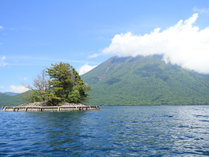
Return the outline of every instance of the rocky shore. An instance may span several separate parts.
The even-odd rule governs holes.
[[[19,105],[19,106],[23,107],[27,106],[28,107],[33,106],[31,107],[38,106],[52,106],[54,105],[50,105],[46,102],[33,102],[35,103],[30,103]],[[64,102],[66,103],[59,103],[55,106],[70,106],[81,107],[85,107],[88,106],[80,103],[70,103]]]
[[[101,108],[98,106],[89,106],[79,103],[78,104],[74,103],[60,103],[55,106],[50,106],[45,102],[36,102],[32,103],[24,104],[17,106],[4,106],[2,109],[3,112],[62,112],[79,111],[95,110],[99,110]]]

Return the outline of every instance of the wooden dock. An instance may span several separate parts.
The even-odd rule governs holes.
[[[62,112],[79,111],[83,111],[94,110],[98,110],[101,108],[98,106],[4,106],[2,109],[3,112]]]

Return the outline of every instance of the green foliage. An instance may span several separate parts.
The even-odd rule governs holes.
[[[27,99],[31,102],[38,102],[47,101],[45,100],[49,97],[47,97],[47,93],[48,92],[44,91],[39,90],[41,91],[36,90],[32,90],[30,94],[29,93]]]
[[[87,96],[86,92],[91,88],[87,87],[84,82],[74,68],[68,64],[64,63],[60,62],[62,63],[52,65],[52,67],[51,68],[47,68],[46,73],[47,73],[49,77],[48,84],[47,88],[43,88],[46,90],[33,90],[31,96],[30,100],[31,102],[38,101],[46,101],[53,105],[58,103],[61,102],[67,102],[72,103],[72,102],[76,103],[80,102],[86,98]],[[38,84],[38,87],[42,87],[42,86],[40,82],[44,82],[46,81],[36,80],[36,84]]]
[[[89,84],[93,89],[88,93],[90,97],[90,101],[88,103],[92,105],[188,105],[209,104],[209,76],[197,73],[196,72],[187,70],[175,65],[167,64],[162,60],[161,56],[149,56],[147,57],[139,56],[134,58],[132,57],[123,57],[125,58],[113,57],[111,58],[94,69],[88,73],[82,76],[83,80]]]
[[[68,101],[71,102],[73,102],[78,103],[80,99],[80,94],[78,90],[74,90],[70,93],[69,93],[68,97]]]

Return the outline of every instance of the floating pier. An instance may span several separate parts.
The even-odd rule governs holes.
[[[101,108],[99,106],[4,106],[2,109],[3,112],[62,112],[79,111],[96,110],[98,110]]]

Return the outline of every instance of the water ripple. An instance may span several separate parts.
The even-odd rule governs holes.
[[[208,125],[209,119],[209,106],[114,106],[112,107],[104,107],[98,111],[62,113],[18,113],[0,112],[0,156],[86,156],[170,156],[209,156],[209,129]]]

